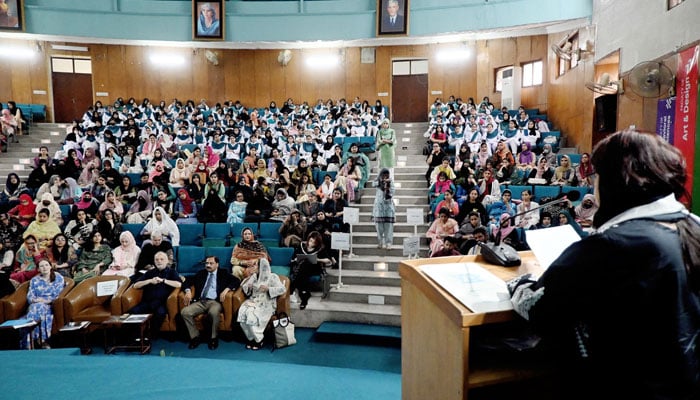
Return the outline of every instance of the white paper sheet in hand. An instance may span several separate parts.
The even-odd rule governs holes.
[[[421,266],[421,270],[433,280],[472,311],[478,313],[512,310],[512,306],[505,282],[476,263],[468,263],[436,264]]]
[[[558,226],[550,228],[531,230],[525,231],[527,243],[544,271],[564,252],[567,247],[581,239],[572,226],[568,225]]]

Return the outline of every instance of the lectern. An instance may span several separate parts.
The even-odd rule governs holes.
[[[513,310],[482,313],[473,312],[421,271],[420,265],[476,262],[503,280],[511,279],[526,271],[523,266],[509,268],[486,264],[480,256],[456,256],[402,261],[399,267],[402,291],[401,309],[402,313],[402,399],[407,400],[443,399],[467,399],[470,389],[516,381],[538,376],[543,373],[541,367],[523,367],[517,363],[504,362],[502,366],[491,363],[480,368],[478,360],[470,360],[470,341],[472,329],[483,325],[505,323],[517,317]],[[520,252],[524,265],[535,262],[535,256],[530,252]]]

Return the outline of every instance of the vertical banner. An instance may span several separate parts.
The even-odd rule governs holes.
[[[693,193],[693,185],[695,178],[695,144],[697,110],[698,84],[698,57],[700,53],[700,46],[695,46],[680,52],[676,76],[676,106],[674,134],[674,144],[682,153],[686,159],[688,175],[686,186],[688,193]],[[685,204],[692,205],[692,198],[682,200]],[[695,200],[700,203],[700,198]],[[698,209],[697,205],[692,209]]]
[[[657,113],[656,134],[669,143],[674,145],[674,134],[675,112],[676,97],[670,97],[672,98],[658,100],[657,109]]]

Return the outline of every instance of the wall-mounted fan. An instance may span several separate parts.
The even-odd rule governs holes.
[[[205,57],[209,62],[215,66],[219,65],[219,57],[218,52],[210,50],[206,50],[205,53]]]
[[[555,44],[551,47],[555,54],[560,58],[566,60],[571,60],[574,56],[578,61],[585,55],[593,53],[593,42],[586,40],[585,47],[573,49],[573,45],[571,41],[566,41],[562,44]]]
[[[599,78],[598,82],[589,82],[585,83],[586,88],[596,93],[601,94],[620,94],[624,93],[622,80],[612,81],[610,75],[607,73],[603,73]]]
[[[628,82],[633,92],[642,97],[653,98],[660,97],[664,95],[673,96],[675,88],[675,77],[670,68],[660,62],[650,61],[637,64],[631,71],[628,78]]]
[[[280,64],[280,65],[285,66],[289,63],[292,57],[292,53],[291,50],[287,49],[279,52],[278,59],[277,59]]]

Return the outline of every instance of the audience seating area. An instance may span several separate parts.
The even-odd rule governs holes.
[[[47,113],[47,109],[46,105],[42,104],[33,104],[17,103],[17,108],[19,108],[27,121],[27,123],[33,122],[46,121]],[[0,103],[3,108],[7,108],[7,104]]]

